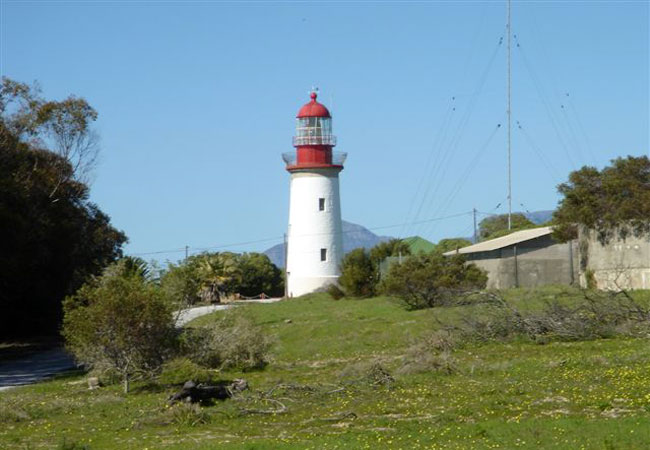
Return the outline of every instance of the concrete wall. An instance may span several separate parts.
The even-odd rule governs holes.
[[[630,237],[625,240],[615,239],[604,245],[597,240],[595,231],[581,230],[579,239],[580,245],[580,286],[588,287],[590,277],[595,288],[606,290],[635,289],[650,289],[650,236],[643,238]]]
[[[578,245],[576,240],[570,243],[557,243],[549,236],[542,237],[521,243],[516,246],[510,246],[495,251],[475,253],[466,255],[468,260],[488,272],[488,288],[503,289],[514,287],[531,287],[555,284],[568,285],[578,283],[579,273]]]

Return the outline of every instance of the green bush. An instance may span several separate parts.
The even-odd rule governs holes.
[[[380,277],[380,265],[386,258],[394,256],[403,256],[410,255],[411,251],[409,246],[405,241],[398,239],[392,239],[388,241],[380,243],[368,251],[362,248],[355,249],[345,255],[341,264],[341,275],[339,278],[339,284],[346,296],[365,298],[373,296],[377,293],[377,287]],[[337,292],[333,292],[332,297],[336,299]]]
[[[375,294],[376,274],[376,270],[368,254],[362,247],[351,251],[344,257],[341,266],[341,275],[339,278],[339,282],[345,293],[350,296],[357,297],[369,297]]]
[[[162,367],[161,373],[158,378],[160,383],[168,385],[181,385],[188,381],[193,381],[196,383],[208,383],[212,381],[212,375],[209,370],[184,357],[179,357],[165,363]]]
[[[327,293],[335,300],[339,300],[344,297],[345,297],[345,293],[338,285],[334,284],[330,284],[327,288]]]
[[[128,392],[130,379],[136,376],[152,376],[159,370],[164,361],[172,355],[176,347],[176,335],[175,326],[170,306],[160,288],[136,274],[117,274],[112,270],[108,270],[106,275],[95,279],[86,284],[73,296],[67,298],[64,304],[64,321],[62,333],[65,338],[67,347],[77,359],[88,367],[97,370],[114,370],[119,373],[124,383],[124,391]]]
[[[421,253],[415,256],[410,257],[400,264],[393,264],[379,287],[383,293],[401,298],[412,310],[444,305],[452,301],[457,295],[485,288],[487,281],[487,276],[484,271],[472,264],[466,264],[462,255],[457,255],[446,257],[436,252],[432,252],[428,254]]]
[[[241,311],[235,309],[227,311],[211,324],[204,327],[189,330],[183,338],[182,347],[186,349],[188,356],[196,363],[205,367],[217,369],[225,369],[230,368],[244,370],[257,369],[262,368],[268,363],[271,340],[252,320],[244,315]]]

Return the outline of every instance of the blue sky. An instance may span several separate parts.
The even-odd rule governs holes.
[[[290,151],[296,111],[307,101],[311,85],[320,87],[320,100],[331,108],[338,149],[349,154],[341,179],[343,217],[390,236],[419,234],[433,242],[445,237],[472,235],[471,215],[402,226],[389,226],[457,215],[472,210],[506,212],[506,62],[504,2],[227,2],[1,1],[0,73],[20,81],[38,80],[46,97],[60,99],[72,93],[86,98],[99,112],[97,127],[102,139],[102,153],[90,196],[130,238],[127,253],[140,254],[184,247],[260,251],[282,240],[288,218],[288,180],[279,154]],[[635,2],[513,2],[512,94],[513,210],[553,209],[558,202],[555,186],[566,179],[569,172],[586,164],[601,167],[617,156],[649,154],[649,2]],[[183,251],[144,256],[161,260],[182,258]]]

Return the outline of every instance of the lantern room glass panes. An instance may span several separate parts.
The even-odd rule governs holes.
[[[331,136],[332,132],[332,127],[331,118],[321,117],[308,117],[306,118],[301,118],[297,119],[296,134],[297,137],[310,137]]]

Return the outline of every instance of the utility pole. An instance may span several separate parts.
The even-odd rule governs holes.
[[[478,241],[477,230],[477,220],[476,215],[477,211],[476,208],[473,208],[473,222],[474,232],[474,236],[473,240],[475,245]]]
[[[288,298],[288,284],[287,263],[288,248],[287,243],[287,234],[285,233],[283,234],[284,252],[284,287],[285,285],[284,296],[286,298]]]
[[[512,230],[512,185],[511,150],[511,0],[508,0],[507,5],[507,84],[507,109],[508,125],[507,142],[508,164],[508,230]]]
[[[188,253],[189,247],[187,244],[185,247],[185,259],[186,261],[188,257]]]

